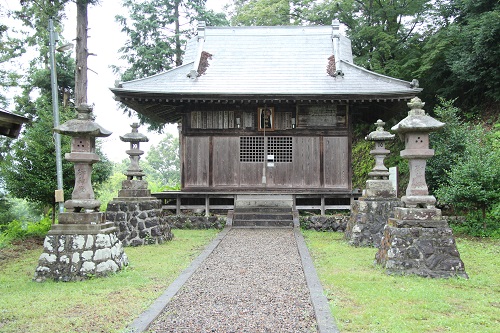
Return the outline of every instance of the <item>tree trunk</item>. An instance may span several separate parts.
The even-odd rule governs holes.
[[[175,60],[176,66],[178,66],[182,65],[182,54],[180,38],[180,32],[179,13],[179,9],[181,1],[177,0],[175,3],[174,15],[175,25]]]
[[[87,74],[87,59],[88,55],[87,42],[88,17],[87,10],[87,0],[78,0],[76,4],[77,6],[77,27],[76,50],[76,64],[75,87],[75,105],[78,106],[87,102],[87,87],[88,83]]]
[[[486,208],[484,205],[482,208],[483,225],[483,229],[485,232],[487,228],[486,217]]]

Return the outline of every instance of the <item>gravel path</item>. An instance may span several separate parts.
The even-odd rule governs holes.
[[[317,332],[315,316],[292,229],[231,229],[219,245],[191,277],[149,328],[149,332],[215,332],[219,333],[240,332]]]

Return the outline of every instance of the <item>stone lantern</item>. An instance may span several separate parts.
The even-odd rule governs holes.
[[[351,215],[346,227],[344,235],[350,245],[359,246],[372,246],[379,247],[383,235],[383,231],[389,217],[392,217],[394,207],[401,206],[400,200],[396,198],[396,192],[389,178],[389,172],[384,163],[384,159],[391,152],[385,148],[385,143],[394,139],[394,135],[384,130],[385,123],[379,119],[375,124],[376,130],[368,134],[365,140],[375,142],[375,148],[369,152],[375,159],[375,165],[370,173],[368,174],[369,178],[366,182],[366,188],[363,192],[363,196],[361,197],[351,205]]]
[[[376,261],[384,267],[388,273],[399,274],[414,274],[426,277],[446,277],[459,276],[467,278],[464,266],[457,248],[453,234],[446,221],[442,219],[440,210],[434,206],[436,200],[434,196],[429,195],[425,177],[426,160],[434,155],[434,151],[429,148],[429,132],[434,131],[446,125],[425,114],[423,109],[424,103],[416,96],[408,104],[410,110],[407,117],[392,128],[405,141],[405,149],[400,152],[401,156],[409,161],[410,179],[405,195],[402,199],[403,207],[395,207],[393,218],[389,218],[378,253],[376,255]]]
[[[59,214],[59,223],[53,225],[44,242],[44,251],[40,257],[34,280],[39,282],[49,279],[60,281],[74,281],[96,276],[103,276],[120,270],[123,266],[128,264],[128,260],[116,235],[116,229],[113,224],[105,221],[105,214],[99,211],[100,203],[95,197],[91,182],[92,165],[100,160],[95,150],[95,137],[107,137],[112,133],[107,131],[93,121],[92,108],[84,103],[76,108],[78,118],[70,120],[54,129],[58,133],[72,136],[71,152],[64,155],[66,159],[74,163],[75,177],[75,184],[71,199],[66,201],[64,205],[67,211]]]
[[[129,155],[130,163],[129,167],[125,173],[127,180],[122,181],[122,190],[119,191],[119,197],[151,197],[151,192],[147,189],[148,185],[147,181],[143,180],[145,174],[139,165],[139,161],[144,152],[140,148],[140,142],[148,142],[149,140],[146,136],[138,132],[139,124],[134,122],[131,126],[132,131],[120,137],[121,141],[130,143],[130,149],[125,151]]]
[[[389,171],[384,164],[384,158],[391,152],[385,148],[385,143],[394,139],[395,135],[384,130],[385,123],[380,119],[374,124],[377,126],[376,130],[370,133],[366,136],[365,140],[375,142],[375,148],[369,152],[375,158],[375,165],[370,173],[368,173],[369,180],[367,180],[365,194],[368,197],[396,197],[395,190],[389,180]]]
[[[132,180],[135,176],[138,180],[142,180],[142,177],[145,175],[139,165],[140,156],[145,153],[140,149],[140,142],[148,142],[149,140],[146,136],[138,132],[139,124],[134,122],[131,126],[133,132],[131,132],[119,137],[121,141],[130,143],[130,149],[125,152],[129,155],[130,161],[130,165],[125,174],[128,180]]]
[[[425,111],[421,108],[425,105],[417,96],[408,103],[410,110],[407,117],[392,128],[392,130],[398,133],[400,137],[405,143],[405,149],[399,154],[404,158],[408,160],[409,165],[410,177],[408,186],[406,190],[406,195],[401,198],[406,207],[425,207],[434,208],[436,200],[434,196],[429,195],[425,177],[426,160],[434,155],[434,150],[429,148],[429,133],[442,128],[445,124],[425,114]]]
[[[144,135],[138,132],[139,124],[133,123],[131,132],[119,137],[121,141],[130,143],[130,149],[125,151],[129,155],[130,163],[129,167],[125,173],[127,179],[122,182],[122,188],[118,193],[118,197],[109,202],[107,206],[106,216],[106,220],[114,224],[118,231],[118,238],[126,246],[136,246],[152,244],[158,244],[172,239],[171,226],[167,223],[162,210],[162,201],[152,196],[148,186],[148,182],[143,179],[145,175],[139,164],[140,156],[144,153],[140,148],[140,142],[148,142],[148,138]]]
[[[73,137],[71,143],[71,152],[65,155],[66,160],[74,163],[75,177],[75,184],[71,199],[66,201],[64,205],[66,209],[76,212],[98,212],[101,203],[95,197],[91,182],[92,165],[100,160],[95,150],[95,137],[106,137],[112,134],[93,121],[92,116],[92,109],[89,105],[83,104],[76,108],[78,113],[76,119],[70,120],[54,129],[55,132]]]

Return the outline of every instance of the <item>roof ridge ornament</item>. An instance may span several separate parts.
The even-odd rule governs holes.
[[[341,59],[340,52],[340,22],[337,18],[332,21],[332,36],[333,55],[333,59],[335,63],[329,66],[330,68],[334,68],[334,73],[329,73],[329,75],[333,77],[340,76],[345,76],[341,68],[341,64],[340,59]],[[333,60],[330,57],[329,60]]]
[[[193,80],[200,76],[200,73],[198,72],[202,55],[205,38],[206,21],[199,21],[198,26],[198,39],[197,37],[198,44],[197,55],[193,64],[193,66],[189,73],[186,76]]]

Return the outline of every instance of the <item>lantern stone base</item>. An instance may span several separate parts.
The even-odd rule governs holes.
[[[72,215],[78,221],[85,220],[84,213],[60,213],[62,218],[67,223],[54,225],[44,240],[44,249],[39,259],[33,281],[42,282],[48,279],[58,281],[75,281],[84,280],[91,277],[99,277],[114,273],[120,270],[128,264],[128,259],[119,240],[116,235],[116,229],[112,224],[106,223],[85,224],[81,223],[72,224],[68,223]],[[103,220],[103,213],[92,213],[91,220]]]
[[[400,208],[395,208],[395,218],[390,218],[384,230],[384,235],[379,249],[376,255],[376,262],[384,267],[389,274],[413,274],[424,277],[439,278],[459,277],[468,278],[457,248],[453,234],[446,221],[440,218],[441,214],[439,209]]]
[[[118,231],[118,237],[124,246],[138,246],[152,244],[158,244],[171,240],[173,236],[170,225],[165,218],[162,211],[162,205],[161,201],[153,197],[128,197],[130,198],[119,197],[108,203],[106,214],[106,220],[114,224]]]
[[[384,228],[389,218],[393,216],[394,208],[401,206],[401,201],[396,198],[369,198],[361,197],[351,205],[351,215],[345,231],[344,236],[350,245],[357,246],[368,246],[379,247],[383,236]]]

